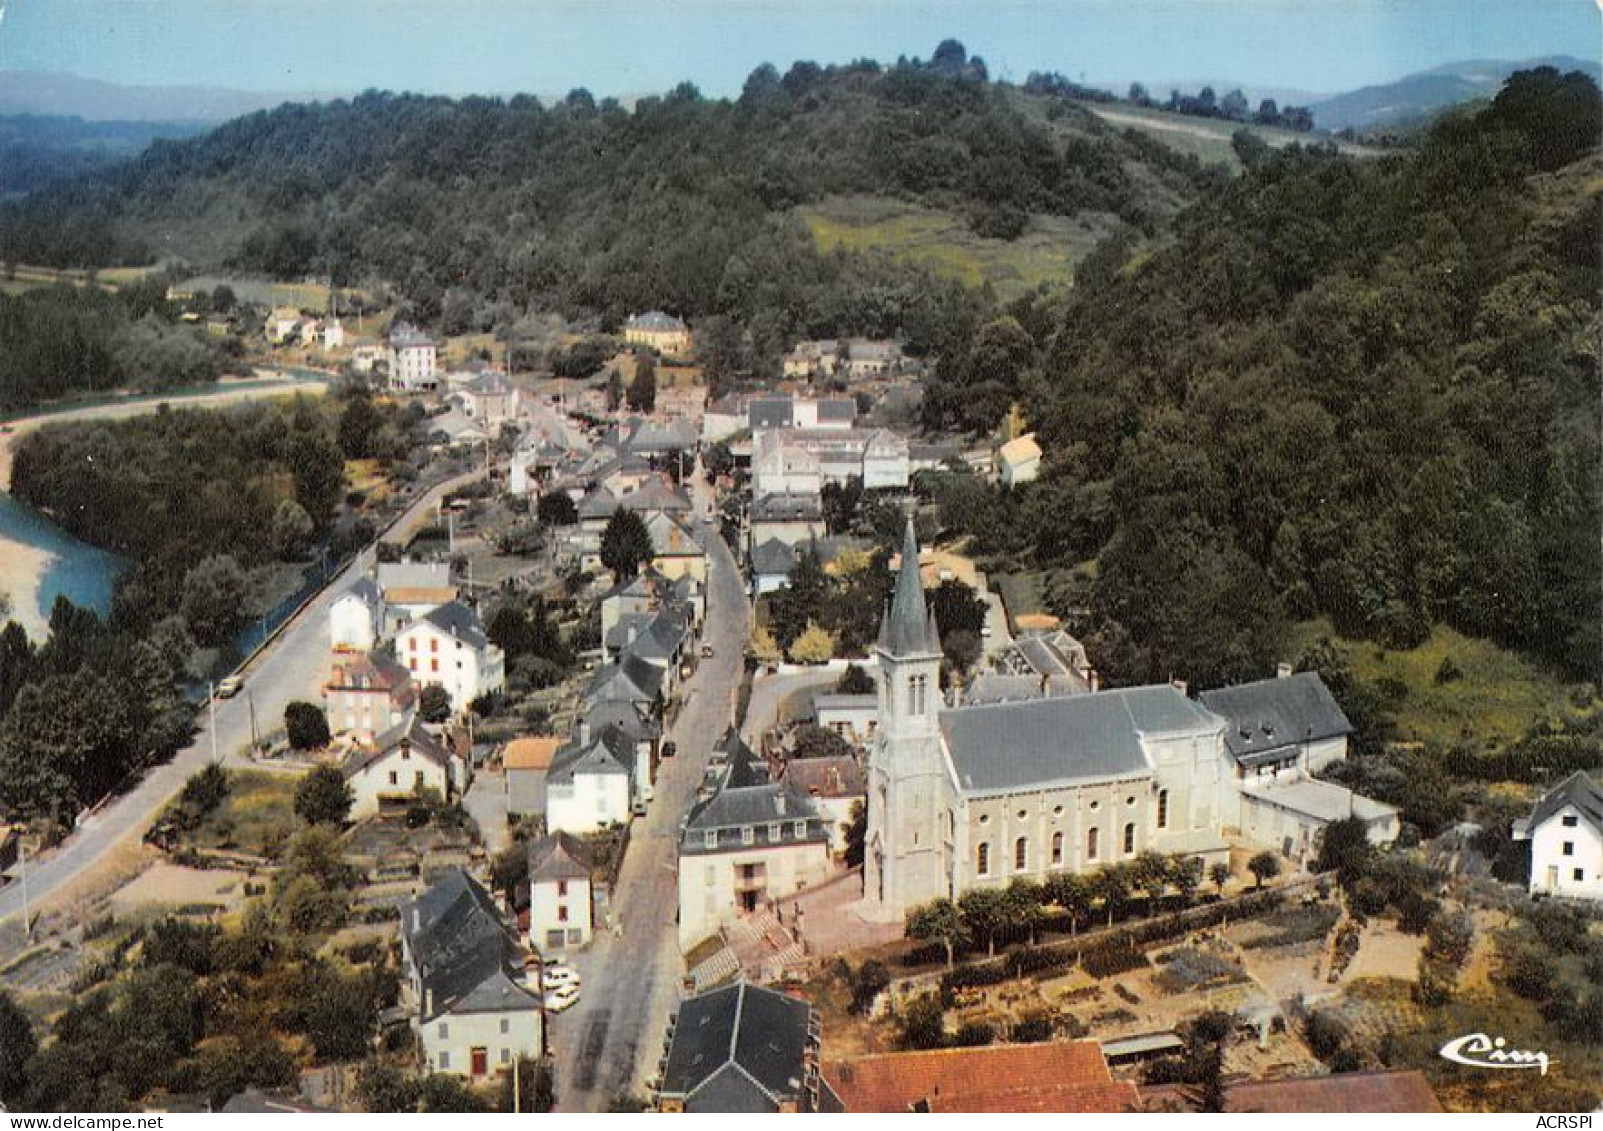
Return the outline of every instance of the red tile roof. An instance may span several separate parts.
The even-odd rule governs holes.
[[[1225,1107],[1231,1113],[1432,1113],[1444,1110],[1423,1075],[1418,1070],[1361,1072],[1321,1076],[1299,1077],[1239,1082],[1226,1087]],[[1166,1085],[1141,1089],[1142,1099],[1155,1109],[1165,1105],[1188,1108],[1192,1105],[1185,1089]]]
[[[1119,1112],[1140,1109],[1139,1098],[1132,1082],[1112,1080],[1097,1042],[1080,1041],[1063,1043],[997,1046],[866,1056],[850,1060],[826,1062],[822,1072],[849,1112],[903,1112],[916,1109],[937,1112]]]

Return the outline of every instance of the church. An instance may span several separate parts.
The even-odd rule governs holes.
[[[916,538],[909,522],[893,597],[876,643],[878,716],[869,756],[863,911],[889,921],[930,900],[1061,871],[1088,872],[1146,851],[1199,857],[1206,863],[1227,859],[1233,842],[1269,847],[1305,864],[1317,848],[1318,831],[1332,820],[1360,816],[1377,844],[1396,839],[1397,811],[1312,776],[1315,770],[1344,755],[1351,727],[1316,673],[1301,673],[1222,690],[1213,709],[1170,684],[948,708],[938,688],[942,651],[933,612],[925,608]]]

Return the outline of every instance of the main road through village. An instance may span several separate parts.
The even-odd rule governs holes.
[[[251,708],[266,729],[274,726],[291,700],[320,701],[329,651],[328,608],[359,571],[371,567],[373,550],[369,548],[303,608],[245,668],[245,693],[216,704],[216,750],[222,762],[236,764],[251,740]],[[150,770],[131,790],[111,800],[81,821],[79,827],[54,853],[28,865],[27,888],[35,912],[88,872],[124,840],[142,835],[186,781],[211,760],[213,748],[210,715],[204,709],[197,719],[200,728],[191,744],[168,762]],[[448,479],[420,496],[390,529],[402,531],[439,504],[445,495],[483,477],[483,468]],[[0,890],[0,923],[21,913],[23,906],[22,884],[14,882]]]
[[[680,998],[681,962],[677,939],[677,835],[680,821],[690,809],[714,742],[733,721],[733,703],[748,636],[749,609],[733,555],[713,525],[702,525],[700,535],[709,557],[704,643],[713,649],[685,685],[685,699],[668,737],[677,744],[677,757],[662,763],[647,817],[636,820],[611,902],[615,918],[622,922],[618,934],[599,933],[589,949],[573,961],[584,983],[580,1003],[550,1020],[550,1041],[556,1066],[555,1103],[561,1111],[601,1111],[618,1094],[639,1094],[660,1053],[668,1018]],[[697,474],[698,510],[704,513],[710,490]]]

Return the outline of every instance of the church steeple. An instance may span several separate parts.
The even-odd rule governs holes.
[[[901,561],[892,601],[882,624],[878,645],[881,651],[893,657],[939,656],[941,652],[933,611],[926,609],[919,566],[919,551],[912,518],[910,513],[905,526]]]

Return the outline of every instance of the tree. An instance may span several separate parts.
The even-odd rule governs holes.
[[[1269,851],[1262,851],[1251,858],[1248,863],[1248,869],[1253,875],[1255,879],[1255,889],[1260,890],[1265,882],[1278,876],[1281,871],[1281,864],[1277,855]]]
[[[1184,1026],[1186,1076],[1195,1089],[1198,1106],[1203,1112],[1218,1113],[1224,1111],[1223,1071],[1226,1046],[1234,1030],[1234,1022],[1230,1015],[1218,1010],[1212,1010],[1194,1018]]]
[[[1350,887],[1367,874],[1374,849],[1369,843],[1367,829],[1361,819],[1353,817],[1332,822],[1323,829],[1320,835],[1319,850],[1315,866],[1316,872],[1336,871],[1343,886]]]
[[[968,924],[956,905],[948,899],[941,898],[919,906],[908,912],[905,927],[906,937],[921,941],[941,943],[946,950],[946,963],[949,968],[954,965],[956,953],[969,945],[972,937]]]
[[[353,793],[342,772],[334,766],[319,766],[310,771],[297,785],[294,800],[294,809],[297,815],[309,824],[341,826],[348,818],[353,800]]]
[[[536,505],[536,516],[541,523],[548,526],[565,526],[572,525],[578,521],[577,507],[572,498],[565,492],[559,490],[546,493],[540,496]]]
[[[37,1050],[37,1042],[27,1016],[16,1004],[6,991],[0,989],[0,1101],[15,1111],[21,1098],[28,1079],[28,1068]]]
[[[1092,876],[1091,883],[1092,891],[1103,904],[1107,925],[1111,927],[1116,914],[1128,901],[1132,886],[1129,870],[1122,865],[1112,864],[1103,867]]]
[[[624,383],[620,371],[615,367],[609,370],[607,382],[605,387],[608,412],[616,412],[623,403],[625,392]]]
[[[897,1042],[898,1047],[905,1050],[930,1050],[943,1047],[948,1043],[944,1027],[944,1013],[939,998],[933,994],[924,994],[908,1003],[903,1009],[899,1020]]]
[[[796,662],[806,664],[824,664],[834,656],[836,645],[835,636],[813,621],[808,621],[804,630],[794,641],[790,649],[790,657]]]
[[[1225,861],[1217,861],[1209,867],[1208,874],[1209,881],[1215,885],[1218,895],[1222,898],[1223,888],[1230,879],[1232,874],[1229,864]]]
[[[1130,864],[1130,876],[1135,886],[1148,896],[1148,914],[1155,914],[1159,905],[1159,901],[1168,888],[1170,879],[1170,860],[1155,851],[1147,850],[1140,853]]]
[[[1090,883],[1082,876],[1068,872],[1054,872],[1049,874],[1044,882],[1044,898],[1069,916],[1071,936],[1076,934],[1079,919],[1089,911],[1093,895]]]
[[[637,354],[634,376],[627,389],[627,403],[632,410],[649,415],[654,410],[657,390],[656,371],[656,359],[649,353]]]
[[[644,521],[638,513],[625,507],[619,507],[609,520],[601,539],[600,555],[602,563],[620,581],[635,577],[643,565],[649,563],[654,556],[650,535]]]
[[[879,995],[891,984],[890,972],[882,962],[870,958],[852,972],[849,981],[852,993],[852,999],[849,1011],[854,1014],[866,1015]]]
[[[984,938],[988,954],[994,956],[996,935],[1010,925],[1009,910],[1005,893],[1001,890],[986,888],[975,888],[963,893],[958,902],[958,909],[966,929],[972,937]]]
[[[1179,892],[1184,906],[1190,906],[1194,900],[1196,892],[1200,886],[1204,875],[1204,863],[1200,857],[1185,857],[1170,860],[1169,881]]]
[[[519,1056],[516,1063],[517,1087],[515,1091],[513,1075],[509,1073],[502,1077],[498,1108],[501,1113],[529,1112],[544,1113],[551,1111],[554,1103],[554,1083],[550,1069],[546,1062]]]
[[[307,1036],[320,1062],[347,1060],[365,1055],[378,1028],[378,1012],[372,979],[364,973],[345,975],[324,964],[316,964],[309,972],[300,1006]]]
[[[356,1082],[356,1095],[364,1111],[375,1113],[416,1113],[418,1102],[417,1084],[404,1072],[393,1064],[381,1061],[368,1061],[358,1070]]]
[[[1036,934],[1042,915],[1044,892],[1041,884],[1025,877],[1014,877],[1004,891],[1005,900],[1004,907],[1010,922],[1015,928],[1022,927],[1027,932],[1030,945],[1035,945]]]
[[[803,723],[797,727],[792,736],[789,756],[793,759],[806,759],[824,757],[850,756],[852,752],[850,744],[835,731],[812,723]]]
[[[488,1111],[488,1105],[457,1076],[436,1073],[423,1078],[418,1087],[420,1110],[427,1113],[482,1113]]]
[[[292,701],[285,708],[285,724],[287,737],[291,748],[302,751],[320,748],[327,745],[331,736],[326,717],[322,708],[313,703],[302,701]]]
[[[768,664],[777,663],[783,656],[778,644],[769,630],[764,625],[759,625],[754,628],[751,643],[752,656],[761,663]]]
[[[279,503],[273,514],[271,534],[272,542],[279,557],[287,561],[294,561],[304,557],[314,530],[312,520],[303,507],[294,500],[285,498]]]
[[[352,460],[366,459],[375,454],[376,438],[383,423],[383,419],[365,389],[355,389],[350,392],[342,409],[337,428],[338,444],[345,457]]]
[[[837,682],[835,688],[836,693],[847,695],[863,695],[874,694],[878,687],[872,675],[859,664],[851,662],[846,668]]]
[[[343,452],[318,428],[294,432],[288,444],[287,461],[294,481],[295,499],[311,518],[316,531],[325,531],[330,528],[346,489]]]
[[[850,818],[846,832],[845,864],[849,868],[859,868],[864,864],[867,823],[867,808],[861,800],[854,800],[849,813]]]
[[[248,595],[248,579],[236,560],[229,554],[213,554],[200,561],[184,576],[182,608],[187,628],[197,643],[203,646],[217,646],[233,638],[248,621],[246,606]]]
[[[419,694],[419,716],[425,722],[437,724],[446,722],[451,716],[452,706],[449,693],[443,686],[436,684],[427,684]]]

